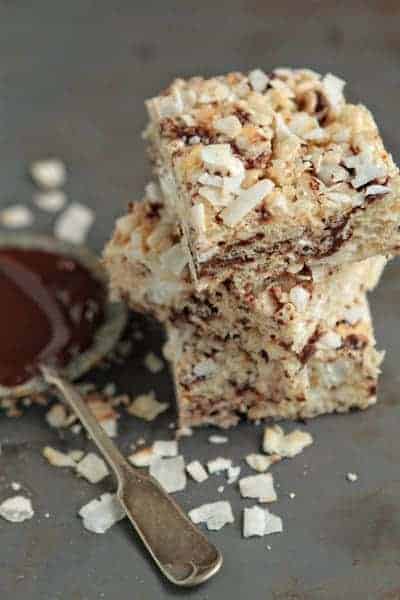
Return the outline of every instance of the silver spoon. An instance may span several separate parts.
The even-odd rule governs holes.
[[[206,581],[219,571],[223,563],[222,555],[192,523],[176,503],[161,487],[155,479],[130,466],[99,424],[74,386],[58,375],[54,369],[43,365],[41,371],[46,382],[58,388],[66,401],[75,413],[115,474],[118,484],[117,495],[134,527],[157,565],[169,581],[178,586],[196,586]]]

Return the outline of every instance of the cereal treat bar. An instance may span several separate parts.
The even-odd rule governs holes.
[[[105,251],[105,263],[110,276],[112,294],[117,299],[125,298],[133,309],[149,313],[162,321],[186,323],[202,329],[208,336],[215,335],[221,337],[242,335],[249,340],[258,340],[259,347],[250,349],[259,352],[263,350],[276,359],[287,354],[303,355],[321,322],[325,327],[335,324],[338,311],[352,324],[358,312],[348,308],[356,298],[376,285],[386,261],[384,257],[376,257],[338,267],[305,268],[298,273],[285,273],[274,279],[260,276],[257,285],[240,286],[229,278],[213,290],[196,291],[189,274],[180,230],[163,203],[163,199],[156,187],[150,185],[144,201],[132,205],[129,214],[118,220],[113,237]],[[257,336],[246,335],[255,328]]]
[[[242,337],[238,339],[204,335],[202,329],[186,323],[169,323],[167,327],[168,341],[165,347],[165,355],[171,366],[175,383],[180,426],[195,426],[210,424],[226,428],[235,425],[243,415],[252,421],[265,417],[284,418],[307,418],[330,412],[346,412],[355,408],[364,409],[376,402],[376,388],[382,354],[376,351],[370,316],[365,298],[361,297],[357,302],[358,320],[352,323],[339,316],[336,325],[321,335],[315,336],[301,365],[296,358],[281,360],[271,359],[267,356],[246,350]]]
[[[400,178],[398,170],[384,147],[372,115],[364,106],[347,103],[343,95],[344,81],[330,73],[323,77],[310,70],[277,69],[269,75],[257,69],[247,74],[235,73],[209,79],[195,77],[187,80],[177,79],[161,95],[146,102],[151,121],[145,133],[151,156],[165,196],[168,210],[177,215],[183,233],[188,263],[198,289],[213,288],[223,281],[234,278],[240,285],[289,271],[295,273],[321,265],[336,265],[400,251]]]

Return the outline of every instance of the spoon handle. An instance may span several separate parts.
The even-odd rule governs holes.
[[[222,555],[192,523],[177,504],[161,487],[157,481],[129,465],[90,411],[75,387],[59,376],[53,368],[42,366],[41,370],[46,381],[60,390],[64,398],[76,414],[92,439],[114,472],[118,482],[118,497],[125,509],[128,517],[160,570],[175,585],[189,587],[199,585],[217,573],[222,565]]]

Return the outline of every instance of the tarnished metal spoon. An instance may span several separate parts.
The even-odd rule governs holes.
[[[156,480],[129,465],[95,418],[74,386],[69,383],[50,367],[42,366],[41,370],[47,383],[56,387],[62,394],[65,400],[75,413],[115,474],[118,484],[117,495],[134,527],[157,565],[169,581],[178,586],[196,586],[206,581],[219,571],[222,565],[222,555],[193,524],[176,503],[161,487]]]

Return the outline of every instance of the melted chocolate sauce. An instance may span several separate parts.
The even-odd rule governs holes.
[[[104,318],[105,292],[104,286],[83,266],[73,258],[55,253],[34,249],[9,248],[0,248],[0,384],[6,386],[15,386],[23,383],[38,373],[39,364],[44,363],[59,367],[67,364],[71,359],[91,345],[96,330]]]

